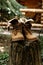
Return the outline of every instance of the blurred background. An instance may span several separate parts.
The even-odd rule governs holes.
[[[41,49],[40,53],[41,59],[41,64],[39,65],[43,65],[43,12],[37,12],[32,12],[34,11],[30,12],[31,11],[27,12],[29,11],[24,12],[26,11],[20,11],[20,9],[42,9],[42,11],[43,11],[43,0],[35,0],[37,1],[33,0],[0,0],[0,65],[11,65],[11,61],[10,58],[11,60],[10,55],[11,48],[10,50],[11,43],[10,45],[11,41],[11,33],[12,32],[8,31],[8,27],[6,26],[8,26],[8,22],[12,19],[17,17],[18,19],[18,20],[23,17],[23,18],[32,19],[35,21],[31,22],[32,26],[31,29],[33,33],[34,31],[34,35],[35,34],[39,37],[40,41],[40,51]]]

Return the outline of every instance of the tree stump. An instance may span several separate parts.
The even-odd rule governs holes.
[[[11,55],[12,65],[41,65],[40,50],[40,42],[36,41],[28,43],[30,42],[28,41],[24,41],[26,40],[22,41],[15,41],[17,42],[12,41],[11,46]],[[26,44],[27,44],[27,45],[26,46]],[[29,44],[29,45],[28,46],[28,44]]]

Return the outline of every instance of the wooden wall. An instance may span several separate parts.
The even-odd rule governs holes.
[[[38,9],[38,8],[42,8],[42,0],[17,0],[20,4],[24,6],[27,6],[28,8],[37,8]],[[40,20],[39,21],[41,21],[41,13],[40,14],[34,13],[33,12],[26,12],[25,16],[30,17],[30,18],[34,18],[36,16],[37,19],[37,16],[39,17],[39,15],[40,15],[40,18],[39,18]],[[37,15],[36,15],[37,14]]]
[[[38,8],[41,4],[42,1],[40,0],[17,0],[19,3],[30,8]]]
[[[17,0],[19,3],[30,8],[40,8],[38,7],[42,5],[41,4],[42,0]]]

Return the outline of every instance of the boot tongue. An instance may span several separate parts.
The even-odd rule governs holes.
[[[24,25],[24,29],[31,34],[32,34],[31,30],[29,29],[27,25]]]

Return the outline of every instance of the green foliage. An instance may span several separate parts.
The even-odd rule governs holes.
[[[41,44],[40,42],[41,50],[41,57],[43,60],[43,36],[40,36]]]
[[[19,4],[16,0],[3,0],[4,1],[0,0],[0,11],[3,11],[2,13],[4,14],[1,16],[2,18],[10,19],[13,18],[16,14],[17,16],[22,16],[21,12],[19,10],[20,8],[24,8],[25,7]],[[3,10],[5,10],[3,11]],[[5,12],[4,12],[5,11]]]
[[[6,52],[2,53],[0,53],[0,65],[7,65],[7,63],[9,60],[9,54]]]

